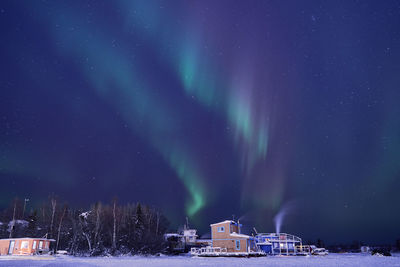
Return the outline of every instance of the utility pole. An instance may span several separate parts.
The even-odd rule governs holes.
[[[27,202],[30,200],[26,198],[24,199],[24,203],[23,210],[22,219],[24,219],[24,215],[26,206],[26,202]]]

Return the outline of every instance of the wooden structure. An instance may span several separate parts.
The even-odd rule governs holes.
[[[195,256],[212,257],[240,257],[263,256],[266,254],[259,250],[256,245],[254,237],[242,234],[241,233],[241,224],[232,220],[227,220],[222,222],[211,224],[211,246],[196,248],[191,248],[191,254]]]
[[[243,252],[245,253],[256,250],[255,242],[253,237],[247,235],[241,234],[241,224],[237,222],[230,220],[225,221],[209,225],[211,226],[212,246],[215,247],[226,248],[227,252]]]
[[[26,255],[45,254],[49,252],[50,248],[50,242],[56,241],[54,239],[38,238],[10,238],[8,239],[0,239],[0,255]]]

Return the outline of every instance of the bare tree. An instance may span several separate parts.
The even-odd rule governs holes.
[[[61,216],[58,228],[57,240],[56,245],[55,251],[59,250],[58,249],[59,242],[61,229],[63,219],[65,215],[67,208],[67,207],[65,204],[63,211],[62,216]]]
[[[113,201],[113,227],[112,244],[112,249],[116,249],[116,198],[114,198]]]
[[[24,201],[23,211],[22,215],[22,219],[24,219],[26,204],[29,200],[30,201],[29,199],[25,198]]]
[[[76,211],[71,210],[69,213],[69,216],[71,220],[72,232],[72,239],[70,243],[70,250],[71,254],[75,254],[78,244],[77,245],[78,241],[80,232],[78,229],[80,229],[79,226],[80,224],[79,219],[78,217],[78,221],[75,215],[76,215]]]
[[[15,199],[14,202],[13,216],[11,224],[11,227],[10,231],[9,238],[12,238],[12,234],[15,226],[15,218],[16,208],[17,202]]]
[[[50,228],[50,235],[52,238],[53,229],[53,225],[54,219],[56,208],[57,201],[53,196],[51,199],[52,210],[52,214]]]
[[[3,227],[0,231],[1,236],[12,238],[18,236],[42,236],[46,234],[55,240],[54,252],[60,249],[68,250],[71,254],[103,255],[110,252],[113,254],[124,253],[154,253],[163,251],[166,245],[163,240],[162,235],[168,227],[168,223],[162,213],[149,206],[139,203],[123,205],[119,206],[118,199],[114,198],[111,203],[103,205],[99,202],[91,206],[91,210],[71,209],[66,205],[58,205],[59,200],[51,195],[45,205],[40,205],[29,217],[29,223],[28,227],[17,223],[23,212],[23,203],[19,200],[13,201],[8,209],[2,213],[0,210],[0,218],[12,218],[7,228]],[[37,223],[37,214],[40,219]]]
[[[85,238],[88,244],[89,252],[90,253],[92,253],[92,248],[90,238],[89,232],[90,234],[90,230],[88,226],[88,216],[90,215],[91,211],[87,211],[89,212],[84,212],[79,215],[79,219],[80,223],[79,222],[81,232],[82,234]]]
[[[157,235],[158,233],[159,225],[160,215],[160,214],[157,210],[157,219],[156,230],[155,234]]]
[[[148,219],[148,231],[150,234],[151,228],[151,224],[153,216],[153,212],[151,212],[150,208],[147,213],[146,211]]]
[[[98,202],[95,207],[96,216],[95,229],[94,240],[94,244],[97,246],[99,242],[99,238],[100,224],[101,207],[101,204],[102,203]]]
[[[45,213],[46,207],[45,203],[43,203],[41,208],[42,212],[42,219],[44,222],[46,218]]]
[[[87,241],[90,254],[92,251],[92,249],[90,240],[89,235],[85,232],[84,231],[82,232]]]

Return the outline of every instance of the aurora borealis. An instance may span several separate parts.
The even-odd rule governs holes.
[[[210,223],[236,216],[264,231],[273,231],[273,217],[289,202],[293,207],[282,225],[282,230],[310,239],[321,238],[333,242],[351,239],[384,243],[400,236],[399,190],[400,186],[400,4],[396,1],[188,1],[85,1],[1,1],[0,6],[0,182],[0,207],[6,207],[14,196],[29,197],[33,205],[45,200],[51,192],[72,204],[88,204],[98,200],[106,202],[117,196],[120,202],[143,201],[161,208],[175,225],[183,224],[185,216],[202,232],[206,232]]]

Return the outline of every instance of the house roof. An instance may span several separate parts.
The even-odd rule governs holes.
[[[240,238],[244,238],[248,239],[251,237],[249,235],[239,234],[238,234],[235,232],[234,232],[230,234],[230,236]]]
[[[51,242],[57,241],[53,239],[41,238],[25,237],[22,238],[10,238],[0,239],[1,240],[33,240],[48,241],[53,241]]]
[[[237,224],[237,223],[231,220],[225,220],[225,221],[217,223],[212,224],[209,226],[212,226],[216,225],[229,223],[233,224]]]

